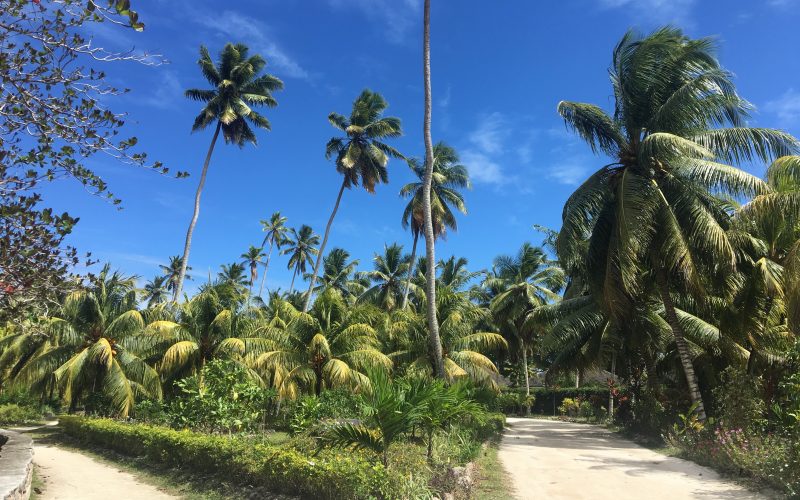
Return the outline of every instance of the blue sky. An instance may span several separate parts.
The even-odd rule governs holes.
[[[96,41],[104,46],[161,53],[171,64],[154,67],[118,63],[107,68],[112,82],[132,91],[108,104],[129,114],[126,129],[152,157],[174,169],[192,172],[190,179],[174,180],[96,157],[91,163],[125,202],[121,211],[65,180],[47,187],[48,203],[82,218],[69,242],[126,271],[149,278],[158,273],[157,265],[181,252],[200,168],[213,131],[189,133],[198,105],[182,97],[184,88],[207,86],[196,66],[199,44],[205,44],[215,55],[227,41],[243,42],[268,59],[268,71],[285,81],[285,90],[276,94],[280,107],[266,111],[274,130],[260,133],[258,147],[219,146],[213,157],[190,261],[197,283],[262,239],[259,221],[279,209],[294,227],[307,223],[322,233],[340,182],[332,164],[324,159],[324,144],[335,132],[325,119],[332,110],[348,115],[353,98],[366,86],[383,94],[390,104],[387,114],[402,118],[405,135],[392,143],[406,155],[422,155],[421,0],[139,0],[134,4],[148,28],[141,35],[107,26],[96,32]],[[603,162],[566,131],[555,110],[560,99],[612,106],[607,70],[614,45],[630,26],[646,31],[666,23],[676,23],[693,36],[716,36],[723,65],[735,73],[739,92],[758,107],[751,124],[781,128],[800,136],[800,29],[800,0],[562,0],[558,2],[523,0],[434,0],[432,38],[434,140],[443,140],[456,147],[472,174],[474,189],[465,194],[470,214],[459,219],[459,231],[437,246],[437,256],[464,255],[474,270],[489,266],[494,255],[515,252],[524,241],[541,242],[542,236],[531,228],[534,223],[558,228],[563,204],[573,189]],[[411,248],[410,236],[399,226],[404,203],[397,191],[413,177],[405,163],[390,162],[390,184],[379,186],[374,196],[357,189],[346,193],[328,245],[345,247],[369,269],[373,254],[395,240]],[[291,276],[284,257],[274,257],[268,285],[287,289]],[[764,165],[746,167],[760,176]]]

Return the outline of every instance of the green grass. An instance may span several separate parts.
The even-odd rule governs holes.
[[[506,500],[512,497],[511,478],[503,468],[498,455],[499,439],[488,443],[482,449],[475,462],[477,467],[476,476],[476,485],[472,493],[472,497],[476,500]]]
[[[144,459],[132,458],[107,450],[82,444],[65,435],[57,428],[42,428],[28,433],[36,442],[55,445],[60,448],[81,453],[99,462],[135,475],[140,481],[151,485],[171,495],[189,500],[225,500],[233,498],[259,498],[277,500],[293,498],[275,494],[247,485],[224,483],[213,477],[204,477],[190,470],[174,469],[167,469],[150,464]],[[277,443],[286,441],[289,437],[284,433],[272,433],[265,436],[266,441]],[[33,485],[44,492],[47,486],[38,478],[34,469]],[[34,493],[30,498],[35,499],[40,496]]]

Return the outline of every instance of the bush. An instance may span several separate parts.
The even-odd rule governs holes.
[[[39,409],[29,406],[24,406],[14,403],[9,403],[5,404],[0,404],[0,425],[19,424],[23,424],[40,421],[42,419],[42,415]]]
[[[531,408],[534,404],[535,400],[535,396],[531,395],[529,396],[522,392],[510,391],[504,391],[497,396],[496,403],[496,409],[501,411],[506,414],[516,414],[526,416],[530,414]]]
[[[250,379],[248,373],[242,366],[229,361],[214,360],[203,367],[199,376],[195,375],[178,381],[176,385],[180,390],[180,396],[172,401],[166,416],[174,428],[189,428],[213,432],[224,432],[229,433],[255,429],[264,422],[276,395],[275,391],[260,387]],[[149,410],[155,411],[150,417],[160,417],[155,407],[145,407],[145,413]]]
[[[282,413],[288,428],[292,433],[301,433],[307,431],[312,434],[317,434],[332,423],[343,420],[356,420],[362,418],[364,411],[362,398],[358,395],[346,390],[337,389],[324,391],[318,396],[305,396],[293,401],[288,401]]]
[[[535,414],[556,415],[558,409],[563,403],[565,398],[577,399],[590,402],[597,412],[608,401],[608,388],[595,387],[565,388],[559,388],[555,389],[549,388],[538,387],[530,389],[534,398],[531,410]]]
[[[722,425],[728,429],[747,429],[762,428],[766,425],[765,416],[766,406],[762,398],[762,382],[760,377],[753,376],[740,369],[728,367],[721,374],[722,384],[713,391],[717,409],[716,414]]]
[[[343,454],[324,451],[313,457],[307,457],[295,451],[248,441],[244,439],[207,435],[186,430],[179,431],[163,427],[73,416],[63,416],[60,423],[66,433],[84,442],[113,450],[126,455],[146,458],[154,463],[185,467],[201,474],[212,474],[229,481],[233,480],[264,487],[273,492],[300,496],[304,498],[334,499],[343,498],[363,499],[370,498],[401,498],[404,494],[401,490],[404,481],[379,464],[373,464],[352,453]]]

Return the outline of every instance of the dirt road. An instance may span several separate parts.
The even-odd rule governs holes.
[[[55,447],[51,445],[34,443],[34,463],[37,476],[44,484],[42,494],[38,497],[44,500],[164,500],[176,498],[138,480],[132,475],[82,454]]]
[[[508,418],[509,427],[504,435],[499,452],[500,461],[512,477],[517,499],[589,499],[593,500],[658,499],[755,499],[766,498],[725,480],[712,470],[684,460],[664,456],[617,436],[601,427],[550,420]]]

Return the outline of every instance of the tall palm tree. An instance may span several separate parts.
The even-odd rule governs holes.
[[[346,137],[335,137],[329,140],[326,147],[326,159],[335,158],[336,169],[343,177],[333,210],[329,219],[311,278],[303,310],[308,311],[332,224],[339,207],[344,190],[360,184],[370,193],[374,193],[376,184],[388,182],[387,166],[390,157],[404,159],[400,152],[383,142],[387,138],[394,138],[402,135],[400,118],[382,116],[388,104],[380,94],[365,89],[356,99],[349,118],[337,113],[331,113],[328,118],[330,123],[337,129],[346,133]]]
[[[294,310],[290,304],[284,302],[282,307],[290,313],[290,323],[284,334],[272,336],[272,348],[255,358],[254,367],[267,373],[282,397],[295,397],[301,389],[311,390],[318,396],[325,387],[348,386],[352,389],[369,387],[369,379],[365,374],[366,370],[375,369],[389,370],[392,365],[390,359],[380,351],[380,342],[374,329],[363,317],[358,307],[349,307],[337,290],[327,289],[319,296],[310,312],[304,313]]]
[[[543,250],[525,242],[516,257],[504,256],[497,257],[494,262],[493,270],[484,282],[484,286],[492,290],[501,290],[492,301],[491,310],[501,330],[509,333],[518,344],[519,348],[521,371],[524,375],[526,394],[530,395],[527,352],[534,333],[533,329],[523,326],[536,324],[526,321],[528,315],[535,309],[549,303],[558,301],[561,297],[556,293],[564,286],[564,274],[562,270],[548,261]]]
[[[65,405],[72,407],[83,398],[96,392],[108,398],[116,416],[126,417],[133,407],[136,395],[161,398],[161,384],[158,374],[131,349],[127,342],[146,328],[144,317],[136,308],[135,278],[111,271],[107,263],[96,277],[92,279],[87,288],[70,293],[64,300],[61,317],[52,319],[48,325],[48,337],[17,375],[17,382],[26,387],[42,387],[47,385],[58,390]]]
[[[431,200],[434,238],[444,237],[447,229],[457,230],[457,222],[451,206],[465,215],[467,212],[463,196],[457,189],[472,188],[468,172],[465,166],[459,164],[459,158],[455,150],[443,142],[439,142],[434,147],[433,172],[431,190]],[[413,243],[411,257],[412,263],[415,262],[418,239],[424,228],[424,202],[423,198],[425,167],[413,158],[408,163],[420,181],[407,184],[400,190],[400,195],[410,199],[403,213],[402,222],[403,228],[411,228]],[[412,264],[408,274],[402,307],[405,308],[408,302],[409,290],[414,271]]]
[[[291,255],[287,264],[287,269],[293,269],[293,274],[289,293],[291,294],[294,289],[294,285],[295,279],[298,274],[302,275],[306,272],[307,266],[313,264],[313,257],[317,255],[320,251],[317,247],[319,244],[319,236],[313,233],[313,229],[309,226],[303,225],[298,232],[295,228],[291,228],[291,235],[288,240],[287,247],[281,253]]]
[[[240,256],[249,268],[250,275],[249,284],[249,296],[252,296],[252,288],[258,274],[258,265],[262,262],[265,255],[263,251],[263,247],[256,247],[251,245],[248,250]]]
[[[350,260],[350,253],[341,248],[333,248],[325,257],[323,261],[323,271],[320,277],[320,285],[316,287],[315,293],[321,293],[324,289],[331,288],[336,290],[347,300],[351,300],[360,296],[369,286],[370,280],[361,273],[357,272],[357,268],[359,264],[359,259]]]
[[[167,276],[156,276],[146,284],[143,289],[143,299],[147,301],[147,307],[150,308],[156,305],[162,304],[167,301],[169,296],[168,291],[168,284],[166,284],[169,277]]]
[[[610,75],[616,103],[612,117],[592,104],[561,102],[557,109],[567,124],[595,150],[603,152],[613,160],[589,177],[568,200],[564,208],[562,228],[557,241],[559,257],[568,269],[584,260],[592,289],[612,316],[622,315],[649,286],[659,294],[675,342],[698,418],[705,419],[703,403],[688,344],[669,292],[677,286],[700,296],[705,285],[703,278],[734,267],[734,249],[725,231],[730,219],[716,195],[749,196],[767,191],[764,182],[729,163],[785,155],[798,149],[797,141],[786,133],[770,129],[747,127],[745,120],[751,106],[736,93],[730,74],[722,68],[713,53],[714,43],[709,39],[690,40],[676,28],[663,28],[645,37],[629,31],[615,47]],[[582,242],[588,238],[588,254]]]
[[[176,255],[169,258],[169,265],[159,265],[159,267],[167,278],[167,290],[173,293],[173,298],[177,297],[176,293],[178,286],[179,277],[181,273],[182,263],[181,257]],[[187,272],[192,270],[191,266],[186,266],[186,272]],[[184,275],[184,279],[193,279],[189,276]]]
[[[386,311],[390,311],[396,308],[402,299],[403,287],[403,278],[407,273],[411,263],[410,255],[403,253],[403,246],[396,243],[385,246],[383,255],[376,254],[374,258],[375,270],[365,272],[364,276],[368,278],[373,282],[373,286],[362,294],[361,300],[372,303]]]
[[[427,270],[435,270],[435,238],[433,222],[432,195],[434,156],[431,128],[432,103],[430,51],[430,0],[424,0],[423,13],[423,60],[424,114],[423,131],[425,146],[425,174],[423,180],[423,207],[424,223],[423,227],[426,245]],[[428,272],[426,287],[427,306],[426,311],[429,333],[429,354],[435,377],[445,378],[445,369],[441,339],[439,333],[439,324],[437,319],[436,282],[435,272]]]
[[[262,244],[262,248],[269,242],[269,247],[264,264],[264,270],[259,290],[259,296],[262,297],[267,273],[269,266],[273,247],[280,251],[282,245],[286,244],[289,240],[288,239],[289,228],[286,226],[287,218],[282,216],[280,212],[276,212],[271,215],[270,220],[261,220],[262,230],[266,233]]]
[[[204,186],[210,162],[220,130],[226,142],[242,147],[247,143],[257,144],[257,139],[250,125],[266,130],[270,130],[270,124],[267,118],[252,109],[252,106],[276,107],[277,103],[271,93],[283,88],[283,83],[277,78],[268,74],[259,75],[266,65],[265,59],[259,55],[248,56],[249,48],[242,44],[235,44],[228,43],[221,52],[219,62],[215,65],[207,49],[201,45],[198,64],[204,77],[215,88],[206,90],[200,89],[190,89],[185,92],[187,98],[204,103],[204,107],[194,121],[192,131],[202,130],[212,124],[216,125],[214,134],[206,156],[195,197],[193,215],[189,225],[174,297],[176,302],[181,293],[188,262],[193,232],[199,216],[201,194]]]

